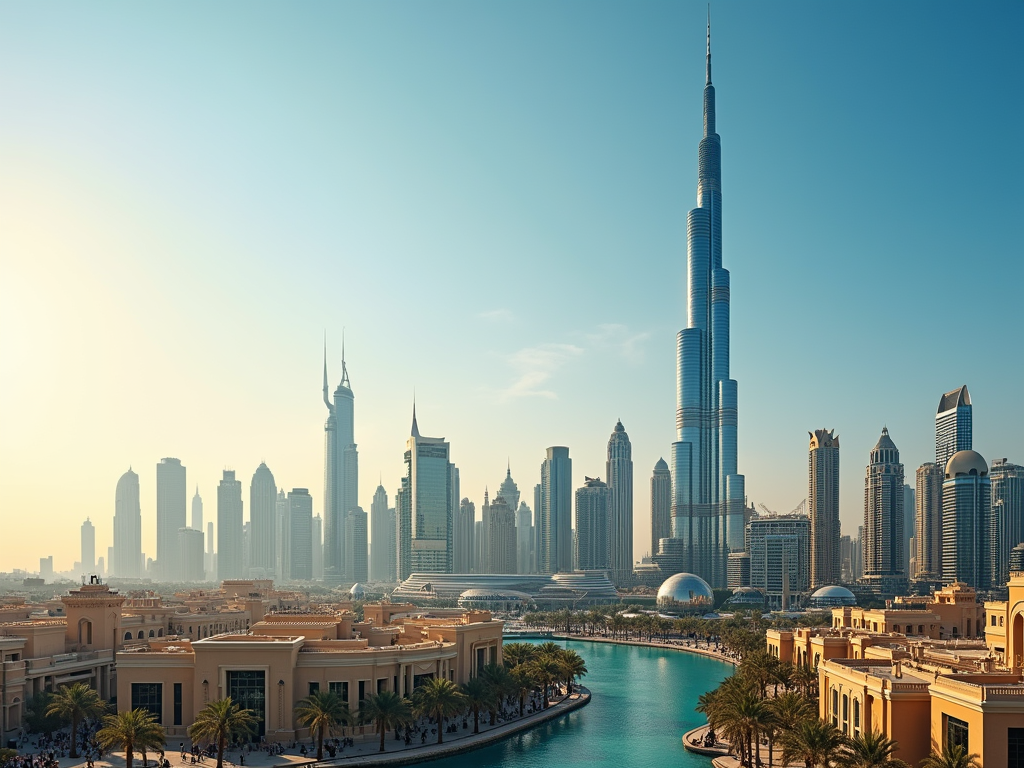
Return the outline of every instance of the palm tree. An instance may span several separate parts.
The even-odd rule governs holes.
[[[522,665],[513,669],[510,674],[513,691],[518,698],[519,702],[519,716],[522,717],[524,713],[526,697],[535,686],[536,681],[528,665]]]
[[[188,734],[193,743],[205,740],[214,741],[217,745],[217,768],[223,768],[223,757],[227,742],[236,736],[250,735],[257,730],[257,722],[253,712],[233,702],[230,697],[209,702],[197,715],[194,722],[188,729]]]
[[[443,743],[444,719],[458,714],[466,708],[466,699],[453,682],[445,678],[431,678],[413,692],[413,709],[419,714],[435,718],[437,722],[438,744]]]
[[[581,678],[586,675],[588,671],[584,659],[574,650],[563,650],[562,659],[567,675],[567,680],[569,692],[571,693],[573,681],[577,678]]]
[[[847,753],[843,760],[844,768],[909,768],[905,762],[892,756],[898,749],[898,742],[894,741],[883,734],[872,731],[868,731],[860,735],[854,737],[848,742]]]
[[[530,643],[516,642],[514,643],[508,643],[503,646],[503,655],[504,663],[511,668],[515,668],[526,663],[536,655],[538,647]]]
[[[489,709],[490,713],[490,725],[495,725],[496,711],[501,705],[507,696],[512,692],[513,686],[511,678],[507,668],[501,665],[491,663],[484,666],[480,671],[479,675],[491,689],[492,693]]]
[[[802,689],[805,695],[811,697],[817,684],[818,678],[817,672],[805,665],[797,665],[793,674],[793,684]]]
[[[96,691],[83,682],[78,682],[71,685],[62,686],[52,697],[46,711],[46,715],[59,717],[64,722],[70,721],[71,727],[71,741],[70,758],[77,758],[77,735],[78,727],[83,719],[97,717],[105,713],[106,705],[101,699]]]
[[[795,729],[799,723],[817,717],[812,702],[800,693],[790,691],[782,694],[771,700],[771,706],[775,717],[781,731],[790,731]]]
[[[538,654],[544,654],[556,656],[563,651],[563,646],[551,641],[547,641],[536,646]]]
[[[494,697],[492,688],[480,675],[472,678],[461,688],[474,717],[474,734],[479,733],[479,716],[481,708],[490,708]]]
[[[944,745],[941,755],[934,751],[920,763],[920,768],[980,768],[979,755],[973,753],[968,755],[966,747],[948,742]]]
[[[539,654],[530,664],[531,671],[543,689],[543,705],[545,709],[549,706],[549,687],[558,677],[561,671],[559,662],[556,658],[549,654]]]
[[[785,732],[780,740],[783,747],[781,762],[784,766],[797,761],[803,761],[806,768],[828,768],[843,754],[847,739],[834,726],[815,718],[800,723],[791,731]]]
[[[112,750],[124,749],[125,755],[125,768],[132,768],[134,750],[142,751],[144,762],[146,750],[161,746],[165,740],[163,728],[149,711],[138,708],[104,717],[102,728],[96,734],[97,741],[103,749]]]
[[[315,734],[317,739],[317,760],[323,760],[323,743],[325,736],[330,734],[337,725],[349,725],[353,719],[348,706],[336,693],[318,690],[296,704],[295,714],[300,724],[310,729],[311,734]]]
[[[403,697],[392,691],[386,691],[366,696],[360,706],[359,712],[361,717],[366,721],[376,721],[378,731],[380,735],[380,752],[385,752],[385,733],[392,728],[397,729],[411,723],[413,719],[411,702],[407,698]]]

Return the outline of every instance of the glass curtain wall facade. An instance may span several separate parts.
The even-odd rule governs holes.
[[[662,567],[680,566],[699,575],[715,587],[726,587],[728,552],[743,550],[744,477],[737,471],[737,383],[729,375],[730,274],[722,265],[722,215],[721,140],[716,130],[715,91],[711,77],[710,29],[709,25],[704,96],[704,135],[698,147],[697,207],[687,214],[687,327],[677,335],[677,375],[676,440],[672,446],[673,493],[672,498],[673,536],[677,541],[670,546],[675,556],[661,561]]]
[[[339,583],[349,575],[345,564],[345,516],[357,506],[358,488],[358,454],[354,439],[354,396],[347,371],[343,342],[342,351],[342,378],[333,395],[333,403],[330,398],[325,348],[323,387],[323,399],[329,413],[325,425],[324,551],[324,577],[328,582]]]

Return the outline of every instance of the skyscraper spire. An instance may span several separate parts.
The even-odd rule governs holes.
[[[712,81],[711,70],[711,59],[710,36],[710,5],[709,3],[707,14],[707,42],[706,65],[706,85],[711,85]]]
[[[416,408],[415,395],[414,397],[412,419],[411,436],[416,437],[420,437],[416,416]]]
[[[331,414],[334,414],[334,406],[330,399],[329,385],[328,381],[327,360],[326,335],[326,330],[324,336],[324,361],[323,384],[323,394],[324,402]]]
[[[351,388],[345,358],[345,331],[343,327],[342,350],[342,366],[343,368],[341,381],[340,385],[344,387]]]

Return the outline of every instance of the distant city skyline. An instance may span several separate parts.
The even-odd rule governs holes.
[[[0,487],[13,513],[4,523],[24,547],[0,555],[0,570],[33,569],[49,554],[60,572],[80,558],[79,526],[90,517],[100,554],[114,544],[115,485],[130,465],[138,474],[141,529],[121,528],[148,558],[157,559],[156,462],[174,455],[188,468],[188,486],[210,502],[225,467],[247,479],[264,458],[282,487],[309,487],[315,514],[324,514],[323,406],[316,388],[325,327],[332,368],[346,327],[347,358],[359,361],[359,488],[397,490],[414,389],[460,468],[462,495],[477,503],[510,459],[523,490],[536,485],[546,446],[568,445],[578,477],[602,475],[608,425],[621,415],[645,482],[634,483],[633,510],[650,509],[647,473],[673,443],[674,332],[684,324],[686,211],[692,206],[693,149],[704,131],[692,94],[703,84],[704,8],[655,3],[643,15],[626,8],[565,4],[540,12],[539,7],[434,7],[391,14],[373,7],[312,7],[297,15],[267,8],[239,30],[232,5],[213,8],[199,37],[190,18],[153,6],[128,16],[110,8],[64,7],[57,28],[43,8],[6,7],[0,25],[0,66],[25,75],[0,84],[10,114],[0,127],[0,320]],[[1024,109],[1019,101],[1024,65],[1015,51],[1024,27],[1020,4],[987,5],[965,26],[959,5],[938,5],[924,18],[911,7],[723,6],[714,11],[719,122],[729,126],[724,157],[731,302],[730,375],[740,382],[738,455],[749,501],[786,511],[806,497],[804,430],[818,423],[835,427],[849,456],[864,457],[883,422],[899,437],[903,463],[913,469],[934,458],[935,396],[966,382],[975,403],[973,445],[990,461],[1024,462],[1024,417],[1014,387],[1024,376],[1022,357],[1006,353],[1004,330],[1019,327],[1020,211],[1024,201]],[[871,313],[884,310],[907,355],[934,334],[935,307],[956,307],[960,321],[943,330],[943,344],[972,352],[892,367],[881,385],[860,352],[875,342]],[[839,510],[843,533],[854,536],[863,512],[863,460],[842,463]],[[1001,266],[999,280],[953,281],[965,253],[986,253]],[[650,548],[649,515],[633,514],[633,558]],[[804,372],[811,352],[828,370],[828,386],[814,386]],[[900,205],[880,205],[877,179],[884,175]],[[827,308],[828,322],[808,323],[808,303]],[[985,104],[983,127],[962,102]],[[187,41],[193,56],[182,67],[176,54]]]

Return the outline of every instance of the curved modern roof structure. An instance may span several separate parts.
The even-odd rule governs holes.
[[[857,600],[855,595],[847,588],[837,585],[829,585],[816,590],[810,597],[809,602],[812,607],[822,607],[852,605],[856,605]]]
[[[983,477],[988,475],[988,465],[985,459],[977,452],[973,450],[962,450],[954,454],[949,460],[945,468],[945,478],[948,479],[963,476],[977,475]]]
[[[964,385],[959,388],[946,393],[940,398],[940,402],[936,413],[943,413],[961,406],[970,406],[971,402],[967,386]]]

